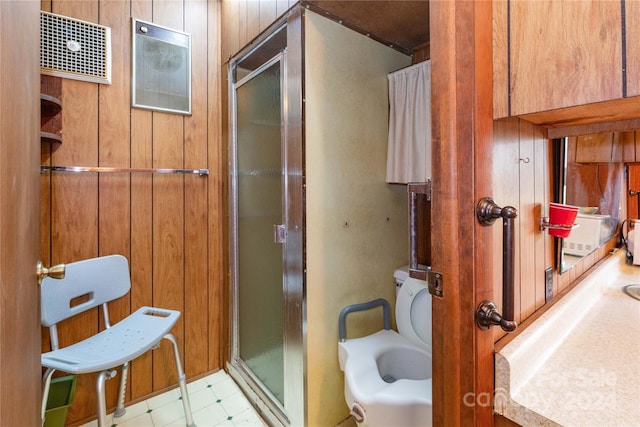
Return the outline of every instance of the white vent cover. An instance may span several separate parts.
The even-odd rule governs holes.
[[[48,75],[105,84],[111,84],[111,51],[110,28],[80,20],[42,11],[40,11],[40,32],[41,36],[40,49],[40,59],[41,73]]]

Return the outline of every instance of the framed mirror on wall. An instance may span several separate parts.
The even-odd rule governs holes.
[[[618,149],[624,143],[625,133],[606,133],[562,138],[554,140],[554,166],[556,172],[554,176],[554,201],[579,207],[579,212],[575,222],[578,226],[572,230],[568,238],[558,239],[558,268],[561,273],[567,272],[584,257],[592,253],[610,240],[615,239],[620,222],[626,218],[626,197],[622,194],[624,190],[624,160]]]

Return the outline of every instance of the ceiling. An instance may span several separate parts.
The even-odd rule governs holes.
[[[339,21],[344,25],[407,54],[419,49],[427,47],[429,40],[429,0],[403,1],[405,0],[307,0],[301,3],[314,11]]]

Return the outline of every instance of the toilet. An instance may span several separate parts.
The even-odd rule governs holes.
[[[380,427],[395,426],[399,427],[432,426],[432,371],[431,348],[431,297],[425,282],[417,279],[400,277],[396,273],[396,280],[402,283],[397,293],[395,312],[398,332],[387,328],[365,337],[352,339],[341,338],[338,349],[339,365],[345,376],[345,401],[359,426]],[[360,311],[358,309],[349,311],[346,306],[343,312]]]

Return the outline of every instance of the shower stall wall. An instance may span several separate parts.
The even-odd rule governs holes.
[[[233,289],[232,352],[228,370],[273,425],[310,426],[336,425],[348,416],[337,356],[338,313],[346,305],[381,297],[395,301],[394,269],[408,263],[407,202],[406,187],[385,183],[388,124],[387,74],[412,62],[407,56],[299,6],[231,60],[229,69],[230,129],[231,284]],[[350,318],[349,332],[355,335],[371,333],[380,328],[377,312]]]

